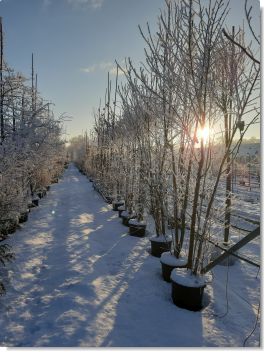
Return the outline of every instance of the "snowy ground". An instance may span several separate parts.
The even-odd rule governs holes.
[[[242,346],[244,340],[254,327],[258,306],[260,286],[260,279],[256,268],[239,261],[231,268],[219,266],[214,269],[212,283],[208,284],[205,293],[205,308],[200,312],[191,312],[178,308],[171,303],[171,285],[161,279],[160,261],[149,254],[149,238],[137,238],[127,235],[127,228],[122,225],[117,213],[112,210],[92,188],[92,184],[71,165],[58,184],[53,185],[46,198],[40,200],[40,206],[31,212],[29,221],[8,240],[16,255],[16,260],[7,266],[6,274],[9,280],[6,296],[0,297],[0,345],[5,346],[128,346]],[[247,346],[258,346],[259,336],[259,325],[247,342]],[[222,317],[227,310],[226,287],[229,307],[226,315]]]

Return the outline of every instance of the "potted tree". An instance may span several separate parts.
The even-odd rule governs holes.
[[[139,202],[137,207],[136,205],[136,216],[135,218],[131,218],[128,222],[129,228],[129,234],[133,236],[139,237],[143,237],[145,236],[146,228],[146,222],[144,219],[144,209],[142,201],[142,197],[140,195],[139,199],[140,203]]]
[[[121,213],[122,223],[123,225],[128,226],[129,226],[129,221],[136,218],[136,215],[133,209],[133,195],[131,192],[127,197],[126,203],[125,203],[127,206],[126,210],[125,210]]]
[[[241,142],[245,132],[242,128],[241,119],[245,113],[246,107],[252,105],[254,92],[257,87],[260,72],[258,66],[250,70],[244,66],[240,67],[240,76],[242,81],[235,80],[233,87],[237,92],[237,97],[231,106],[232,91],[228,89],[229,94],[225,95],[231,76],[237,77],[235,65],[231,62],[231,73],[223,69],[220,75],[221,85],[219,100],[214,96],[218,90],[216,73],[219,74],[220,65],[216,66],[218,62],[216,54],[217,45],[222,41],[222,27],[225,12],[220,10],[223,0],[217,0],[213,6],[210,2],[208,12],[212,15],[207,17],[203,8],[198,13],[191,1],[188,5],[188,16],[180,29],[188,40],[188,47],[189,63],[185,68],[185,78],[189,85],[189,90],[196,93],[192,99],[192,107],[195,120],[194,143],[198,144],[194,151],[194,156],[192,162],[192,176],[189,185],[191,189],[190,216],[190,228],[188,242],[188,252],[186,268],[175,268],[171,273],[172,291],[172,298],[175,305],[191,310],[200,310],[203,305],[203,292],[207,282],[203,275],[205,263],[209,261],[211,249],[208,244],[208,240],[214,235],[214,225],[220,212],[216,196],[221,177],[226,171],[226,181],[230,182],[228,172],[231,160],[231,148],[234,137],[239,135],[233,155],[236,156],[236,151]],[[228,128],[223,128],[226,134],[223,146],[223,153],[219,159],[214,159],[214,151],[216,147],[214,143],[214,135],[218,134],[220,127],[220,111],[225,115],[224,124],[228,123]],[[230,211],[230,200],[227,191],[231,187],[226,185],[225,212],[224,229],[229,222],[227,211]],[[202,21],[208,34],[208,38],[199,35]],[[225,110],[225,103],[230,112],[234,110],[234,121],[229,121],[228,110]],[[204,50],[198,51],[194,45],[195,41]],[[201,68],[199,62],[203,62],[204,71]],[[217,167],[217,172],[213,172],[213,166]],[[199,83],[201,90],[196,90]],[[238,104],[234,109],[233,104]],[[251,121],[255,120],[256,114]]]
[[[153,184],[151,188],[152,192],[151,197],[151,212],[154,219],[155,225],[155,229],[156,235],[150,238],[151,248],[151,255],[155,256],[160,258],[163,253],[171,251],[172,240],[168,234],[167,236],[166,229],[165,204],[164,203],[163,191],[161,192],[158,191],[156,186]]]
[[[121,196],[118,196],[116,200],[113,201],[112,206],[113,204],[113,209],[114,211],[118,211],[120,207],[124,206],[125,203]]]

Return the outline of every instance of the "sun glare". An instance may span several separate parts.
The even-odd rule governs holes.
[[[204,143],[208,142],[209,138],[209,136],[210,132],[208,127],[204,127],[204,128],[198,130],[198,139],[200,140],[202,139]]]

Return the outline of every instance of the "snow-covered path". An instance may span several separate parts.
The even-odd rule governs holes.
[[[215,316],[216,311],[221,314],[225,309],[224,296],[224,283],[219,283],[206,290],[206,300],[212,296],[215,289],[215,300],[220,296],[217,304],[213,298],[210,303],[204,310],[196,313],[177,308],[172,304],[170,294],[170,285],[162,280],[159,259],[150,256],[148,252],[149,244],[148,238],[137,238],[127,235],[127,228],[120,223],[117,213],[112,211],[110,206],[105,204],[100,196],[95,192],[85,176],[81,175],[74,166],[70,165],[60,182],[52,186],[46,198],[40,200],[40,206],[31,212],[29,221],[8,240],[16,255],[16,260],[7,266],[9,282],[7,295],[0,297],[0,345],[19,346],[199,346],[241,346],[246,333],[252,328],[255,318],[255,313],[251,307],[240,306],[226,318],[220,319]],[[227,269],[218,268],[222,277]],[[237,327],[232,317],[240,319]],[[232,301],[238,299],[231,296]],[[230,269],[236,270],[237,265]]]

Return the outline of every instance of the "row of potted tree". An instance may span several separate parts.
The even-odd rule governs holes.
[[[4,39],[2,25],[2,19],[0,19],[0,42],[1,46],[0,57],[0,171],[0,266],[4,264],[13,257],[11,249],[7,244],[2,243],[8,235],[14,232],[20,224],[27,220],[30,208],[38,205],[39,199],[45,195],[50,184],[57,181],[64,168],[65,158],[64,142],[61,137],[62,133],[61,119],[55,118],[48,102],[45,102],[38,92],[37,85],[37,78],[34,71],[33,56],[32,57],[32,67],[31,84],[27,84],[28,79],[8,66],[3,53]],[[0,294],[4,289],[3,282],[0,287]]]
[[[99,106],[95,119],[94,131],[72,141],[70,151],[79,168],[93,180],[95,188],[101,192],[107,201],[117,205],[124,223],[130,225],[130,233],[142,236],[145,232],[147,217],[153,219],[156,237],[151,238],[152,254],[161,257],[164,279],[172,281],[172,296],[175,304],[193,309],[200,309],[205,281],[202,275],[204,267],[210,259],[212,250],[209,240],[221,241],[225,247],[230,245],[230,230],[233,201],[231,167],[246,132],[251,125],[259,121],[260,65],[251,53],[251,48],[245,44],[245,31],[233,27],[229,34],[224,30],[226,17],[228,13],[228,4],[223,0],[209,1],[206,5],[201,1],[167,1],[158,18],[158,31],[153,35],[148,24],[146,33],[140,28],[145,44],[145,62],[136,67],[130,58],[125,61],[125,66],[117,65],[116,85],[113,99],[109,75],[104,107]],[[123,75],[122,83],[118,85],[118,78],[121,71]]]

